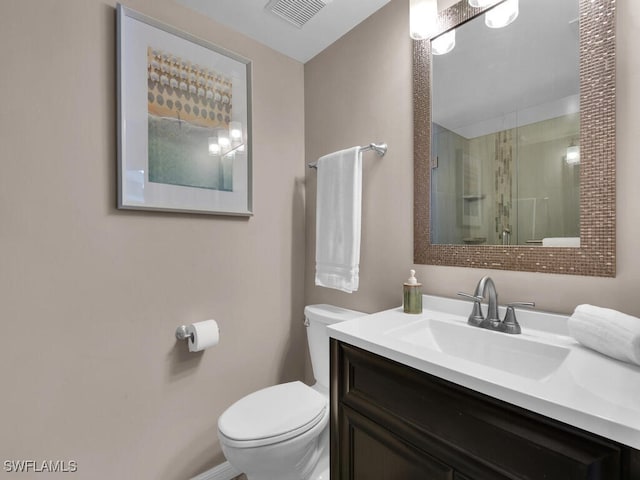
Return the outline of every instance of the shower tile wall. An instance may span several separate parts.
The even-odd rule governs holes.
[[[579,165],[566,164],[566,148],[579,141],[579,114],[576,113],[471,139],[467,139],[434,123],[432,148],[434,161],[432,172],[432,242],[443,244],[479,243],[502,244],[502,230],[509,229],[511,244],[534,244],[546,237],[562,237],[579,236]]]
[[[515,176],[514,165],[514,150],[516,146],[513,141],[514,128],[493,135],[495,144],[494,169],[494,202],[495,206],[494,215],[494,225],[493,232],[495,235],[494,243],[499,243],[508,244],[510,236],[513,232],[512,202],[513,200],[513,181]],[[505,240],[501,237],[505,235]]]

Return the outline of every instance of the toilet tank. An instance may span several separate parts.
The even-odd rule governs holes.
[[[326,304],[305,306],[305,324],[307,327],[307,336],[313,371],[316,382],[328,390],[330,374],[329,373],[330,364],[329,351],[329,336],[327,330],[327,325],[352,319],[365,315],[364,313],[346,309]]]

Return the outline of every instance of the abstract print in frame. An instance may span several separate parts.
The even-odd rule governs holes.
[[[159,210],[232,215],[252,215],[250,87],[251,65],[248,60],[122,6],[117,6],[118,99],[119,135],[118,140],[118,207],[125,209]]]

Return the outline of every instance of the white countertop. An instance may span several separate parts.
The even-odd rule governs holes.
[[[404,314],[401,307],[330,325],[328,329],[330,337],[479,392],[635,448],[640,450],[640,367],[615,360],[584,347],[568,336],[566,316],[535,311],[517,310],[518,321],[522,326],[522,334],[513,336],[529,342],[568,348],[569,352],[559,366],[547,375],[522,375],[468,360],[452,354],[443,353],[435,343],[427,338],[432,319],[459,328],[464,325],[471,310],[471,302],[424,295],[423,300],[423,313],[419,315]],[[510,335],[478,329],[487,349],[494,340],[505,342]],[[420,339],[420,341],[406,341],[402,336]]]

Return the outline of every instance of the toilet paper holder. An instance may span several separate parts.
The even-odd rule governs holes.
[[[175,335],[178,340],[187,340],[192,339],[193,341],[193,333],[189,332],[186,325],[180,325],[176,330]]]
[[[187,340],[188,348],[190,352],[198,352],[211,347],[217,345],[219,341],[219,328],[217,322],[213,319],[209,319],[191,324],[178,326],[175,332],[175,336],[177,340]]]

